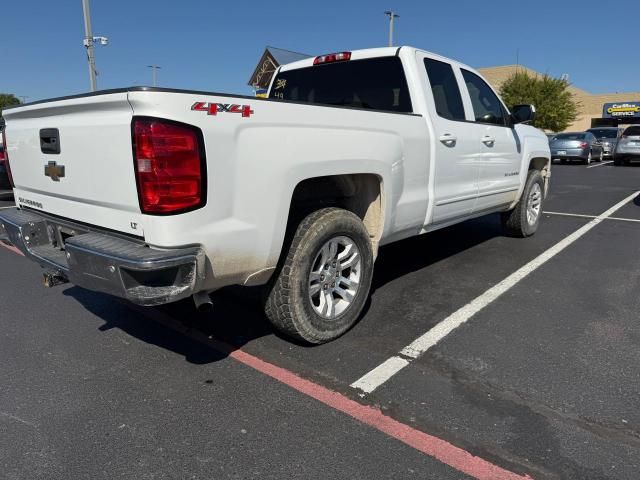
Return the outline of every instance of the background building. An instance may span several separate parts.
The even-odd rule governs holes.
[[[278,48],[267,46],[247,84],[254,88],[256,95],[262,95],[267,88],[274,73],[278,66],[308,58],[313,55],[300,53]]]

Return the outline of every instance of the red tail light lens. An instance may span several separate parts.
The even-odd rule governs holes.
[[[202,134],[197,127],[167,120],[145,117],[135,117],[133,121],[133,140],[134,162],[140,207],[143,213],[159,215],[181,213],[202,207],[206,202],[206,167]]]
[[[584,149],[584,148],[588,147],[589,144],[586,142],[581,142],[579,146],[579,147]]]
[[[316,65],[327,63],[337,62],[342,61],[346,61],[350,60],[351,56],[351,52],[341,52],[335,53],[315,57],[313,64]]]
[[[5,132],[3,129],[2,134],[3,152],[0,152],[0,162],[4,162],[7,172],[10,185],[13,189],[15,187],[10,167],[9,162],[9,157],[7,149],[8,149]]]

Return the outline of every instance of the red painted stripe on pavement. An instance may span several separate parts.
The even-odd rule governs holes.
[[[241,350],[228,351],[230,356],[236,360],[320,402],[386,434],[425,454],[435,458],[441,462],[476,479],[487,480],[519,480],[532,479],[527,475],[520,475],[504,469],[451,444],[444,440],[424,433],[383,414],[380,410],[359,403],[345,396],[302,378],[292,372],[264,361]]]
[[[1,246],[12,252],[22,256],[24,256],[24,254],[18,249],[15,246],[9,245],[1,241],[0,242],[0,246]]]

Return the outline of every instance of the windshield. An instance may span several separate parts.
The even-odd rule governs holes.
[[[613,139],[617,138],[617,133],[618,133],[617,129],[589,129],[591,130],[587,130],[594,135],[599,138],[611,138]]]
[[[571,134],[560,134],[555,137],[555,140],[582,140],[585,138],[585,134],[573,133],[569,133]]]
[[[640,136],[640,126],[635,126],[627,128],[624,132],[624,136],[628,136],[626,137],[633,136]]]

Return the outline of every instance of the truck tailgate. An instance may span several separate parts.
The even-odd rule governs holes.
[[[6,130],[9,159],[15,185],[16,204],[81,222],[135,235],[142,236],[139,205],[133,161],[131,135],[132,109],[128,101],[126,91],[57,100],[5,110]]]

